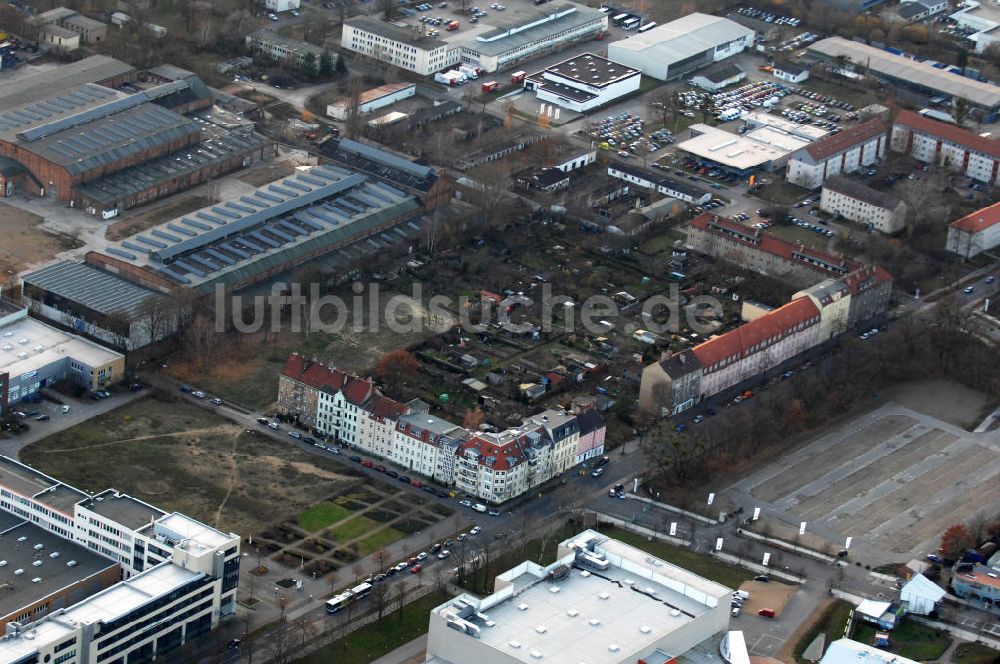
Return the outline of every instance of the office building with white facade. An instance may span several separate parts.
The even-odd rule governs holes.
[[[574,42],[588,40],[608,30],[608,16],[598,10],[571,3],[545,3],[531,10],[510,11],[506,13],[495,12],[473,28],[465,26],[459,31],[430,36],[428,27],[421,23],[409,23],[402,21],[385,22],[371,17],[354,17],[344,23],[341,42],[342,47],[426,76],[463,63],[474,66],[487,73],[508,69],[539,56],[554,52]]]
[[[900,198],[888,192],[876,190],[860,182],[839,176],[831,176],[824,181],[820,202],[820,209],[829,214],[839,216],[844,219],[868,226],[871,229],[888,234],[897,233],[905,227],[908,207]]]
[[[725,59],[753,47],[755,38],[755,31],[726,18],[696,12],[628,38],[608,44],[608,59],[639,70],[644,74],[660,80],[671,80],[690,73],[700,68]]]
[[[556,562],[544,567],[528,561],[496,577],[493,594],[482,598],[463,593],[431,610],[425,664],[432,664],[569,662],[587,662],[591,664],[627,664],[671,661],[710,639],[720,640],[729,623],[731,589],[590,529],[560,543]]]
[[[639,90],[641,78],[640,72],[590,53],[585,53],[553,65],[525,79],[523,88],[535,91],[539,102],[549,103],[578,112],[584,112],[608,104],[621,97]]]
[[[179,513],[167,513],[144,502],[112,490],[91,495],[74,488],[7,457],[0,457],[0,508],[9,515],[84,548],[119,567],[118,582],[82,600],[54,601],[21,620],[8,623],[5,636],[0,639],[0,662],[118,663],[150,660],[215,627],[222,616],[235,612],[240,560],[240,536],[222,532]],[[46,566],[64,565],[75,567],[76,561],[50,556],[35,568],[43,582]],[[17,569],[10,569],[12,583],[18,583]],[[0,567],[0,577],[9,570]]]

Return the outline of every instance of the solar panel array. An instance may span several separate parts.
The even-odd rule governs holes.
[[[88,83],[38,102],[28,104],[20,108],[9,110],[0,114],[0,132],[6,132],[25,126],[33,126],[64,114],[86,106],[98,100],[114,97],[117,93],[113,90],[99,85]]]
[[[251,194],[211,206],[131,237],[119,246],[107,249],[109,254],[134,262],[145,261],[151,267],[182,283],[190,283],[203,280],[218,272],[251,263],[261,258],[261,254],[276,253],[310,239],[323,237],[336,231],[345,232],[358,222],[408,201],[413,201],[412,197],[386,184],[371,181],[363,175],[333,166],[320,166],[259,188]]]

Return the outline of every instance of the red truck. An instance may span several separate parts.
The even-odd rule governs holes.
[[[511,75],[511,84],[518,84],[522,83],[525,79],[528,74],[524,71],[517,71]]]
[[[499,83],[496,81],[483,82],[481,88],[483,93],[495,92],[499,87]]]
[[[458,29],[460,25],[457,20],[453,20],[449,22],[445,25],[447,31],[453,31]]]

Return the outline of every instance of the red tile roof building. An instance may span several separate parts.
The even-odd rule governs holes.
[[[1000,244],[1000,203],[996,203],[976,211],[951,223],[949,227],[946,245],[946,249],[965,258],[970,258],[982,252],[993,248]]]
[[[899,113],[893,123],[891,145],[893,150],[909,154],[919,161],[947,166],[981,182],[992,184],[1000,183],[1000,141],[982,136],[949,123],[942,122],[905,110]]]
[[[888,145],[887,134],[888,126],[879,118],[872,118],[859,124],[816,141],[794,152],[789,158],[785,180],[811,190],[820,187],[828,176],[854,172],[871,165],[884,156]]]
[[[815,283],[819,278],[830,277],[838,278],[856,269],[857,265],[837,256],[782,240],[773,235],[744,226],[729,219],[708,213],[704,213],[690,222],[687,228],[688,244],[694,250],[744,267],[758,273],[786,279],[804,287]]]
[[[385,397],[371,380],[357,377],[293,353],[288,359],[280,377],[278,407],[281,412],[296,417],[297,422],[342,445],[389,461],[401,467],[404,474],[413,478],[430,478],[446,486],[455,485],[487,502],[498,504],[548,480],[589,458],[603,454],[605,435],[604,419],[596,412],[548,410],[524,421],[520,426],[495,433],[471,431],[428,413],[426,408],[413,402],[404,404]]]
[[[864,267],[836,280],[826,280],[793,295],[792,301],[744,325],[678,353],[665,353],[663,359],[643,368],[638,409],[659,416],[677,414],[718,393],[753,380],[765,378],[767,372],[778,367],[784,362],[885,311],[888,307],[892,286],[891,276],[881,267]]]

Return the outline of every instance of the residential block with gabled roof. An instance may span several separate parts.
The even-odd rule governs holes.
[[[950,223],[946,243],[947,250],[967,259],[1000,245],[1000,203],[995,203],[967,215]]]
[[[870,166],[885,155],[888,144],[886,123],[877,118],[872,118],[859,124],[816,141],[796,151],[789,157],[786,178],[788,182],[810,189],[821,186],[828,176],[855,172],[864,167]]]
[[[893,121],[891,143],[893,150],[907,154],[924,163],[937,164],[956,170],[975,180],[992,185],[1000,183],[1000,141],[980,135],[952,124],[935,120],[907,110],[902,110]]]
[[[829,214],[839,216],[847,220],[863,224],[874,230],[888,234],[897,233],[905,227],[908,208],[901,199],[891,193],[874,189],[858,181],[836,175],[827,178],[823,185],[820,201],[820,209]]]
[[[736,328],[676,354],[668,352],[642,370],[638,409],[658,416],[677,414],[718,393],[750,382],[799,354],[870,320],[887,309],[892,289],[892,277],[881,267],[858,266],[829,255],[795,246],[770,235],[709,214],[704,214],[689,223],[689,244],[698,250],[759,272],[812,281],[812,285],[795,293],[789,303],[769,311]]]

